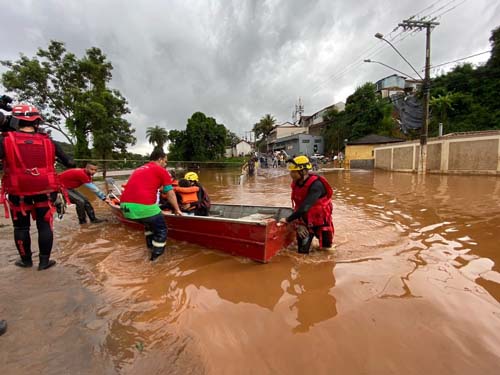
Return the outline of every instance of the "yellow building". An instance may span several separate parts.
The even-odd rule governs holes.
[[[374,169],[374,147],[378,145],[405,141],[402,139],[389,137],[372,134],[356,140],[346,143],[344,168],[349,169]]]

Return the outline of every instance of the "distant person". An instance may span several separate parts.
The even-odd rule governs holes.
[[[193,172],[189,172],[185,174],[184,179],[188,180],[191,186],[195,186],[199,188],[197,194],[198,198],[196,202],[189,205],[192,207],[192,212],[197,216],[208,216],[211,204],[209,196],[206,190],[199,181],[199,177],[197,173]]]
[[[100,223],[106,220],[96,218],[94,209],[90,202],[83,194],[76,190],[79,186],[84,186],[95,194],[98,198],[107,203],[110,202],[104,193],[93,183],[92,179],[97,170],[97,166],[91,163],[87,163],[85,168],[79,168],[69,169],[59,174],[60,181],[63,188],[67,189],[70,202],[76,205],[76,210],[79,222],[79,224],[86,224],[87,215],[92,223]]]
[[[157,203],[157,195],[158,191],[165,194],[168,201],[172,207],[175,215],[182,215],[172,185],[172,179],[169,173],[165,168],[167,161],[166,155],[162,149],[155,148],[150,156],[150,162],[136,169],[129,178],[126,188],[121,196],[121,200],[120,207],[125,218],[142,223],[145,227],[145,235],[147,247],[151,250],[151,255],[150,260],[153,261],[163,254],[165,250],[167,238],[167,226],[159,205]]]
[[[55,210],[54,204],[60,187],[59,181],[54,167],[56,158],[64,165],[68,167],[76,166],[64,153],[61,148],[50,139],[47,134],[39,132],[39,126],[43,120],[37,108],[30,105],[22,104],[12,107],[12,117],[17,123],[18,131],[6,132],[0,141],[0,157],[3,161],[4,174],[2,178],[2,191],[0,197],[0,201],[9,207],[14,229],[14,240],[21,259],[15,261],[16,266],[25,268],[33,265],[32,258],[30,228],[32,217],[36,224],[38,235],[39,257],[38,270],[44,270],[53,266],[57,263],[50,259],[53,242],[53,214]]]
[[[319,239],[320,247],[326,249],[331,248],[333,240],[334,230],[332,215],[333,207],[331,199],[333,194],[332,188],[324,177],[314,174],[308,173],[312,166],[309,160],[306,156],[301,155],[287,161],[289,164],[288,168],[292,179],[292,192],[291,196],[294,212],[286,218],[281,218],[279,222],[286,223],[297,221],[296,232],[297,232],[298,252],[308,254],[314,236]]]
[[[4,320],[0,320],[0,336],[4,334],[7,330],[7,322]]]
[[[248,161],[248,176],[254,176],[256,167],[256,159],[253,155]]]

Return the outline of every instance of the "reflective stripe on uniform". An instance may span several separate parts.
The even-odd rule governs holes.
[[[152,243],[153,246],[156,247],[161,247],[166,245],[166,242],[158,242],[153,240]]]

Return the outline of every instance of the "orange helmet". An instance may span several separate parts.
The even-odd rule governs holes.
[[[43,119],[40,114],[37,108],[33,106],[25,104],[19,104],[21,105],[17,105],[12,108],[12,116],[17,119],[25,121],[32,122],[38,120],[43,121]]]

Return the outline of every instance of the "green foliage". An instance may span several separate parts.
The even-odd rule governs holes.
[[[237,144],[241,141],[240,137],[239,137],[234,133],[228,130],[227,132],[226,143],[225,147],[230,147]]]
[[[173,160],[196,161],[212,161],[217,160],[223,157],[228,136],[228,132],[224,125],[217,123],[215,119],[200,112],[195,112],[188,121],[187,126],[185,131],[173,130],[169,133],[169,139],[171,143],[169,149],[169,159]]]
[[[35,105],[42,111],[48,127],[56,130],[63,134],[70,143],[75,145],[75,158],[90,158],[92,154],[88,144],[93,143],[94,151],[99,157],[106,158],[117,150],[125,152],[127,144],[135,144],[134,128],[122,117],[129,112],[126,101],[118,91],[106,87],[111,78],[112,66],[100,49],[93,47],[87,50],[84,56],[80,59],[66,50],[63,42],[51,41],[47,49],[39,49],[35,57],[29,58],[22,55],[18,61],[1,61],[7,69],[0,80],[7,90],[16,93],[22,101],[26,101]]]
[[[254,132],[257,145],[258,149],[264,143],[265,143],[269,135],[274,128],[276,123],[276,119],[270,114],[267,114],[261,118],[258,123],[254,124],[252,131]]]
[[[148,127],[146,131],[146,136],[148,140],[148,142],[154,146],[156,148],[164,149],[163,148],[164,146],[168,140],[168,131],[165,129],[157,125],[153,127]]]
[[[429,135],[437,135],[438,122],[444,122],[444,133],[471,131],[476,131],[492,129],[500,129],[500,83],[500,27],[497,27],[492,33],[490,40],[492,44],[492,54],[485,65],[475,68],[470,64],[464,64],[456,67],[450,72],[433,80],[431,88],[431,103],[432,115],[429,130]]]
[[[395,125],[392,115],[392,106],[388,100],[380,97],[375,91],[375,87],[373,83],[366,83],[357,89],[354,93],[347,98],[345,110],[339,113],[336,109],[332,109],[326,114],[325,119],[328,123],[323,133],[325,139],[326,153],[337,153],[344,148],[345,139],[351,141],[370,134],[376,134],[390,136],[395,136]]]

